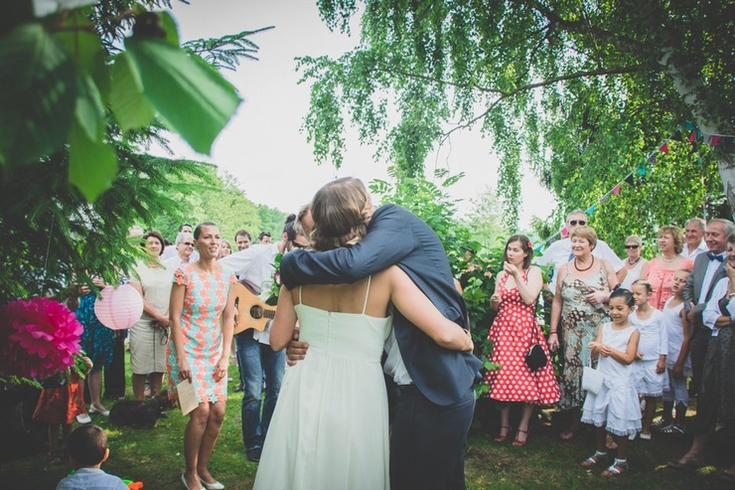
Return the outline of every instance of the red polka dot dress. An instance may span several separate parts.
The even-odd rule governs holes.
[[[505,285],[509,274],[503,273],[497,279],[502,282],[498,290],[501,297],[499,309],[487,338],[493,342],[494,348],[491,361],[500,365],[500,369],[488,371],[484,377],[490,388],[488,396],[495,400],[505,402],[523,402],[541,406],[556,403],[560,396],[558,384],[550,361],[542,368],[533,373],[525,363],[525,356],[531,344],[532,339],[539,339],[548,359],[549,354],[547,345],[535,316],[535,305],[525,305],[517,288],[507,289]],[[524,270],[522,281],[526,282],[528,270]]]

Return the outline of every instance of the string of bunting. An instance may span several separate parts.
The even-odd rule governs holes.
[[[611,189],[607,192],[594,204],[585,210],[585,214],[589,216],[596,211],[598,205],[606,203],[609,198],[613,195],[618,196],[621,189],[621,185],[626,184],[634,187],[634,176],[637,174],[642,177],[646,175],[647,171],[647,163],[655,163],[656,155],[660,152],[665,154],[669,153],[668,145],[670,141],[684,141],[684,135],[680,127],[674,134],[667,138],[654,150],[648,153],[644,162],[628,174]],[[735,139],[735,135],[713,134],[702,133],[694,124],[687,122],[683,126],[684,130],[688,131],[687,141],[691,143],[698,141],[703,141],[711,147],[715,147],[725,139]],[[535,247],[535,252],[540,252],[544,248],[559,239],[566,230],[566,227],[563,228],[543,242]]]

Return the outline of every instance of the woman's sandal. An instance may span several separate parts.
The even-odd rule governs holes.
[[[560,439],[563,441],[571,441],[574,437],[574,433],[575,432],[571,431],[560,432]]]
[[[511,426],[501,426],[500,432],[498,436],[494,438],[494,442],[499,443],[500,443],[504,442],[507,438],[511,430]]]
[[[616,459],[613,465],[609,466],[606,470],[602,472],[602,476],[609,477],[614,477],[622,475],[628,471],[628,465],[626,461],[621,461]]]
[[[589,457],[579,464],[585,468],[590,468],[607,461],[607,453],[601,453],[597,452]]]
[[[524,447],[528,439],[528,430],[517,429],[516,435],[512,443],[512,446],[517,447]],[[524,436],[522,440],[518,437],[522,434],[524,434]]]

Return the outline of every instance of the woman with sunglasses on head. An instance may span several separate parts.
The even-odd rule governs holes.
[[[652,259],[643,270],[641,278],[648,280],[654,290],[649,303],[658,310],[662,310],[666,302],[673,294],[672,287],[673,277],[677,270],[684,269],[692,270],[693,262],[680,255],[684,245],[684,235],[678,227],[672,226],[662,226],[658,232],[658,244],[661,255]]]
[[[631,235],[625,239],[625,246],[627,258],[624,262],[624,267],[618,271],[617,276],[621,287],[630,290],[634,281],[640,278],[644,268],[648,263],[647,259],[642,258],[640,254],[642,249],[642,241],[640,237],[636,235]]]

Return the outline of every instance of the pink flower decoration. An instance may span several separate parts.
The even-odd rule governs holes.
[[[49,377],[74,365],[74,355],[80,351],[80,338],[84,328],[74,314],[66,306],[59,302],[40,297],[34,297],[28,300],[17,300],[7,305],[0,306],[0,374],[42,379]]]

